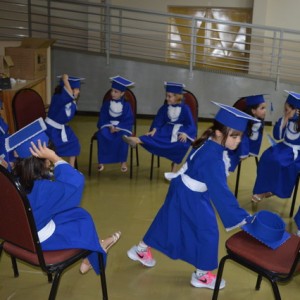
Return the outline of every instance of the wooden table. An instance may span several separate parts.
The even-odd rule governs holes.
[[[3,103],[3,107],[0,111],[0,113],[3,118],[7,123],[9,127],[9,133],[11,133],[15,132],[14,122],[12,108],[12,101],[14,96],[20,89],[27,88],[31,88],[33,89],[40,94],[46,106],[47,102],[46,95],[46,77],[42,77],[42,78],[31,80],[26,80],[26,82],[22,83],[18,82],[14,85],[13,85],[11,89],[4,90],[0,90],[0,97]]]

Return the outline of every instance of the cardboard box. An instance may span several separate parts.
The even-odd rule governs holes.
[[[9,77],[10,75],[10,68],[14,66],[14,64],[12,58],[9,56],[1,56],[0,54],[0,77]]]
[[[47,54],[48,48],[56,41],[53,39],[26,38],[22,40],[20,47],[5,47],[5,55],[10,55],[15,65],[10,69],[10,76],[16,79],[24,79],[28,80],[35,79],[45,76],[47,76]]]

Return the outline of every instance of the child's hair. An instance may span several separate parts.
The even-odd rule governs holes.
[[[285,104],[289,105],[292,110],[296,109],[297,115],[297,121],[295,122],[294,129],[296,132],[300,132],[300,110],[296,108],[292,105],[291,104],[286,102]]]
[[[213,125],[206,130],[201,136],[192,143],[193,148],[198,148],[202,145],[203,145],[205,141],[211,137],[215,137],[215,133],[217,129],[218,130],[222,133],[223,137],[221,144],[225,147],[225,143],[230,131],[232,130],[233,131],[229,134],[232,135],[237,135],[241,134],[241,132],[230,128],[215,120],[214,121]]]
[[[254,104],[256,105],[246,106],[246,107],[244,111],[246,113],[253,117],[254,117],[260,120],[262,123],[263,125],[264,120],[255,116],[254,115],[252,111],[252,110],[256,110],[259,106],[261,104]],[[252,131],[252,127],[255,122],[251,120],[250,119],[247,125],[246,134],[250,137],[253,133]],[[262,135],[263,132],[263,126],[261,126],[259,130]]]
[[[58,85],[55,87],[54,94],[61,94],[63,87],[64,86]]]
[[[17,158],[14,164],[14,167],[12,172],[15,177],[18,178],[19,181],[26,193],[30,193],[33,187],[34,183],[35,180],[40,179],[44,179],[49,178],[49,170],[46,166],[46,159],[39,158],[32,156],[31,157],[23,159],[21,158]]]

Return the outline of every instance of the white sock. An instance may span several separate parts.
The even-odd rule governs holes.
[[[299,238],[300,236],[300,230],[298,230],[296,234]]]
[[[206,273],[207,275],[207,271],[202,270],[198,269],[196,269],[196,273],[195,271],[197,278],[199,278],[205,275]]]
[[[147,250],[148,246],[142,241],[140,242],[139,243],[137,249],[137,250],[142,252]]]

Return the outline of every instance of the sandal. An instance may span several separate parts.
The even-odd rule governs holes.
[[[98,172],[102,172],[104,169],[104,165],[103,164],[99,164],[98,167]]]
[[[107,253],[110,248],[117,243],[121,236],[121,232],[119,231],[114,233],[111,236],[104,240],[101,240],[101,245],[105,252]],[[110,241],[107,245],[104,245],[104,243],[107,239],[111,239],[111,243]]]
[[[86,274],[88,272],[92,269],[92,266],[86,257],[85,260],[84,258],[80,266],[80,270],[79,270],[82,275]]]
[[[136,148],[137,144],[136,141],[135,141],[131,138],[126,135],[123,135],[122,137],[123,141],[130,145],[132,148]]]

